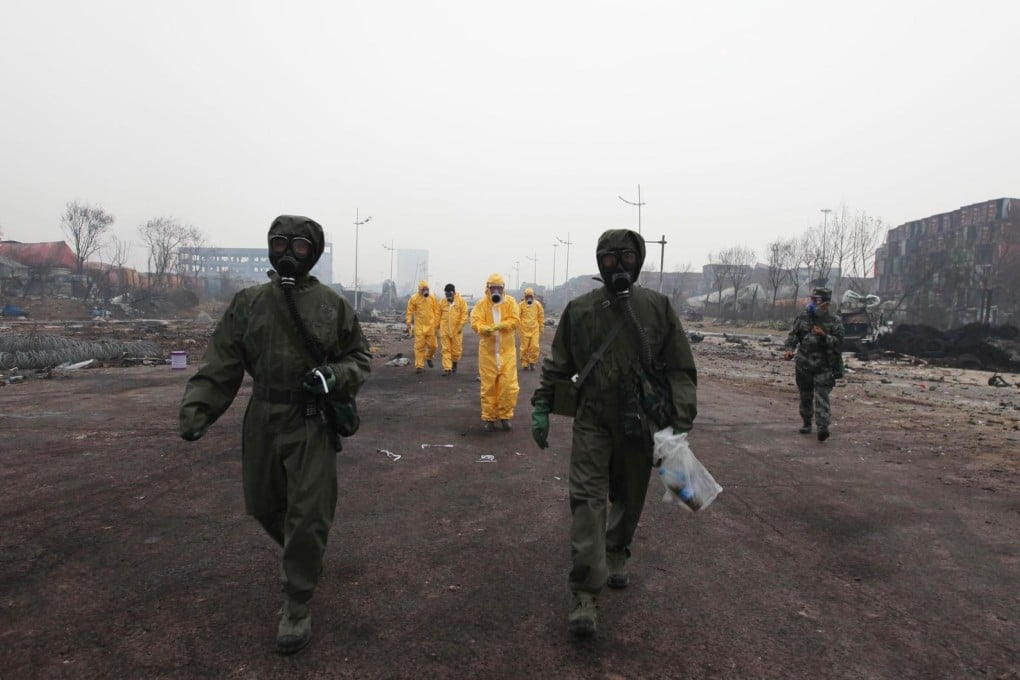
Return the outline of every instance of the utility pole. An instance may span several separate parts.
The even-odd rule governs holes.
[[[662,293],[663,281],[664,255],[664,249],[667,242],[664,233],[659,241],[647,241],[648,244],[660,244],[660,260],[659,277],[658,292]]]
[[[638,197],[637,202],[633,202],[626,199],[618,195],[618,198],[624,202],[630,205],[637,206],[638,210],[638,231],[641,235],[641,208],[644,204],[641,200],[641,190],[640,183],[637,187],[637,191]]]
[[[371,220],[371,216],[367,217],[363,220],[359,220],[359,209],[356,209],[356,219],[354,224],[356,228],[355,262],[354,282],[355,284],[355,302],[354,306],[356,312],[360,310],[360,303],[358,273],[358,260],[359,238],[359,232],[361,224],[365,224]]]
[[[538,262],[537,254],[536,250],[535,257],[527,256],[527,259],[532,261],[534,263],[533,274],[533,284],[537,286],[538,285],[537,278],[537,260]]]
[[[514,267],[516,274],[516,283],[515,290],[520,291],[520,262],[518,259],[515,263]]]

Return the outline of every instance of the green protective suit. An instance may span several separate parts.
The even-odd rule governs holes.
[[[578,409],[574,419],[569,478],[569,493],[572,518],[570,533],[572,560],[569,584],[573,592],[599,593],[607,579],[606,552],[628,552],[642,512],[650,476],[653,424],[642,416],[639,436],[625,434],[622,414],[626,412],[627,391],[643,372],[637,335],[626,323],[586,378],[578,394]],[[690,431],[696,416],[696,370],[690,346],[678,317],[665,296],[634,284],[630,290],[631,306],[647,337],[660,382],[669,388],[671,422],[678,431]],[[562,314],[552,344],[551,353],[543,363],[541,382],[531,401],[553,404],[553,383],[580,373],[625,312],[618,297],[605,286],[570,301]],[[610,249],[634,249],[639,255],[637,275],[646,255],[643,237],[630,230],[609,230],[600,237],[597,252]]]
[[[214,332],[200,368],[187,384],[180,411],[181,435],[204,432],[229,408],[247,371],[256,382],[244,418],[242,437],[242,472],[246,511],[257,519],[271,537],[283,547],[284,592],[295,603],[308,603],[317,582],[337,500],[335,455],[340,439],[320,414],[307,418],[302,379],[314,364],[289,317],[278,273],[271,271],[269,283],[248,288],[236,294]],[[294,295],[298,311],[336,377],[336,386],[327,398],[352,398],[371,372],[369,349],[351,304],[310,275],[298,275]],[[320,256],[324,243],[321,227],[309,219],[283,215],[271,228],[290,235],[299,234],[312,239]]]

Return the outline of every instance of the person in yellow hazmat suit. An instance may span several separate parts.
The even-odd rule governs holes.
[[[416,373],[423,373],[426,363],[429,368],[433,367],[433,357],[437,349],[437,335],[439,320],[439,308],[436,298],[431,295],[428,282],[422,279],[418,285],[418,292],[411,296],[408,302],[406,313],[407,334],[411,334],[413,328],[414,340],[414,349]]]
[[[520,325],[519,329],[520,343],[520,358],[522,370],[534,371],[540,355],[540,340],[544,327],[544,309],[540,301],[535,298],[534,290],[529,287],[524,290],[524,298],[520,305]]]
[[[444,288],[444,298],[437,303],[439,310],[443,376],[448,376],[457,371],[457,366],[462,354],[463,340],[463,329],[468,319],[468,309],[466,303],[456,290],[454,284],[448,283]]]
[[[486,294],[473,308],[471,316],[471,327],[479,336],[479,356],[478,360],[481,385],[480,391],[482,420],[486,431],[495,431],[498,421],[503,431],[510,431],[519,392],[517,371],[515,335],[520,321],[518,303],[510,296],[505,294],[505,281],[500,274],[491,274],[486,281]]]

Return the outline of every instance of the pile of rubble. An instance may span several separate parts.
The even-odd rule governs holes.
[[[1014,326],[993,327],[982,324],[973,323],[950,331],[942,331],[928,326],[905,324],[896,327],[894,331],[880,336],[879,345],[883,350],[918,357],[930,364],[957,368],[976,369],[1010,372],[1020,372],[1020,331]]]

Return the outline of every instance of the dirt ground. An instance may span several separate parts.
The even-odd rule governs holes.
[[[381,677],[728,678],[1020,678],[1020,388],[1020,376],[1005,375],[1008,387],[988,387],[989,374],[882,361],[856,364],[833,393],[833,437],[824,443],[800,434],[792,369],[772,343],[712,334],[694,346],[700,373],[700,410],[691,446],[725,489],[710,509],[696,515],[662,503],[660,484],[654,477],[631,563],[631,586],[601,595],[598,632],[592,642],[574,643],[567,635],[569,421],[554,416],[548,451],[530,441],[528,400],[540,374],[521,372],[521,402],[511,433],[485,433],[480,429],[474,336],[467,332],[461,371],[453,377],[383,364],[396,353],[411,354],[411,342],[392,326],[367,325],[374,349],[373,373],[359,400],[364,425],[339,455],[340,499],[320,589],[313,601],[313,643],[294,658],[275,655],[278,549],[243,512],[240,479],[240,422],[251,384],[203,440],[189,445],[176,435],[177,404],[208,330],[188,325],[167,335],[170,346],[192,338],[192,365],[178,372],[165,365],[59,370],[0,388],[0,678]]]

